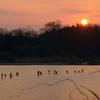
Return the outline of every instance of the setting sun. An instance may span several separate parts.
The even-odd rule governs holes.
[[[81,22],[82,25],[87,25],[88,23],[87,19],[83,19]]]

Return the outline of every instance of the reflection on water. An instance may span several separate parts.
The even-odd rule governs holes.
[[[40,100],[100,100],[100,85],[99,87],[100,81],[100,66],[78,65],[22,65],[18,66],[10,65],[12,66],[2,65],[0,67],[0,100]]]

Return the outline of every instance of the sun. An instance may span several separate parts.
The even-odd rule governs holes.
[[[88,20],[86,19],[82,19],[81,24],[83,25],[87,25],[88,24]]]

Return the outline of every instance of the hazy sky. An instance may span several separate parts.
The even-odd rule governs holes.
[[[70,25],[74,24],[75,25],[76,23],[80,23],[80,21],[82,18],[86,18],[88,19],[90,23],[96,24],[100,24],[100,0],[0,0],[0,27],[2,27],[11,29],[21,27],[31,27],[35,29],[37,29],[41,27],[43,27],[44,24],[50,21],[59,20],[63,23],[62,24]]]

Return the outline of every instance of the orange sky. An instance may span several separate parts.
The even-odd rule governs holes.
[[[31,27],[35,29],[40,29],[38,28],[43,27],[44,24],[50,21],[59,20],[65,25],[70,25],[74,24],[75,25],[76,23],[80,23],[80,21],[82,18],[86,18],[88,19],[90,23],[96,24],[100,24],[100,0],[0,0],[0,27],[2,27],[10,29],[21,27]]]

